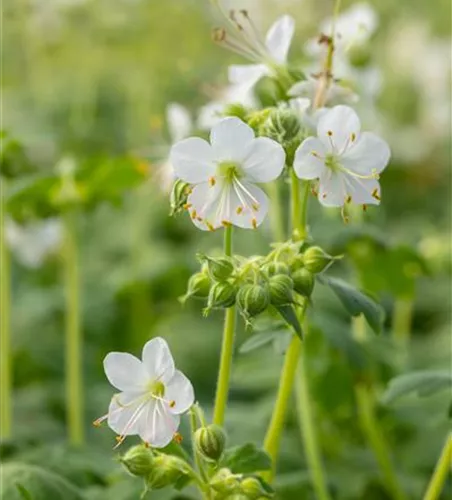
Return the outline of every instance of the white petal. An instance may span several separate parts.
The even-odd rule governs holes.
[[[363,204],[371,204],[378,205],[380,202],[381,190],[379,182],[374,179],[361,179],[346,175],[345,180],[347,195],[351,196],[351,202],[358,205]]]
[[[110,352],[105,358],[103,362],[105,373],[110,383],[115,387],[121,391],[138,391],[142,389],[149,380],[149,378],[141,361],[137,358],[129,353],[115,352]]]
[[[317,82],[313,79],[309,79],[302,81],[298,82],[291,87],[288,92],[289,97],[290,96],[304,97],[308,98],[313,99],[315,95],[317,87]]]
[[[259,137],[252,141],[250,145],[246,156],[241,166],[247,179],[253,182],[260,182],[264,183],[274,180],[280,176],[284,168],[285,162],[285,152],[281,145],[272,139],[264,137]]]
[[[326,170],[325,164],[323,159],[327,153],[325,146],[318,138],[310,137],[303,141],[296,151],[293,166],[298,177],[307,180],[319,178]]]
[[[235,189],[231,191],[229,199],[230,205],[230,218],[233,225],[246,229],[252,229],[259,226],[263,221],[268,211],[268,199],[266,194],[258,187],[246,181],[240,181],[241,186],[235,185]],[[241,206],[241,210],[236,210]]]
[[[360,121],[358,116],[352,108],[344,105],[339,105],[332,108],[320,118],[317,129],[317,135],[328,148],[332,148],[337,153],[342,153],[345,148],[351,143],[354,136],[357,141],[360,131]]]
[[[222,114],[225,107],[224,103],[217,101],[213,101],[205,105],[200,108],[198,116],[197,123],[200,128],[204,130],[208,130],[222,119]]]
[[[223,119],[211,129],[210,139],[215,155],[217,161],[234,161],[241,162],[247,152],[250,145],[254,138],[254,131],[245,123],[237,117],[229,117]]]
[[[359,136],[354,145],[348,148],[341,158],[341,162],[345,168],[349,169],[361,175],[369,175],[374,172],[379,173],[387,166],[390,158],[390,150],[388,144],[382,139],[376,135],[370,132],[364,132]]]
[[[119,394],[114,395],[109,406],[107,423],[112,430],[119,435],[135,435],[139,433],[140,422],[146,414],[146,410],[147,400],[143,397],[143,393],[134,393],[124,392]]]
[[[267,32],[266,41],[266,45],[272,57],[279,63],[285,63],[292,39],[294,34],[295,26],[295,21],[291,16],[285,15],[274,22],[274,23]]]
[[[154,400],[149,403],[146,409],[146,414],[140,421],[139,435],[144,442],[148,443],[151,447],[162,448],[169,444],[178,428],[180,423],[180,419],[179,415],[172,414],[169,410],[168,405],[162,401]]]
[[[143,348],[142,357],[143,365],[147,372],[151,380],[156,379],[166,384],[174,375],[174,361],[167,343],[162,337],[157,337],[147,342]]]
[[[228,78],[230,83],[235,84],[243,84],[246,88],[250,88],[254,86],[262,77],[268,75],[269,71],[267,67],[263,64],[255,64],[251,65],[233,65],[229,66],[228,71]]]
[[[326,101],[329,106],[342,103],[349,103],[351,104],[357,102],[359,98],[358,94],[354,93],[351,89],[335,83],[332,83],[329,87],[326,96]]]
[[[186,182],[195,184],[201,182],[207,181],[209,177],[215,173],[215,168],[213,153],[212,149],[208,142],[200,138],[192,137],[181,141],[172,146],[170,153],[170,161],[174,169],[176,176]]]
[[[166,118],[172,142],[176,142],[181,140],[185,138],[189,135],[192,128],[192,121],[189,113],[187,109],[183,106],[177,103],[171,103],[167,106],[166,113]]]
[[[169,409],[172,413],[179,414],[186,412],[194,403],[194,390],[190,381],[183,373],[178,370],[176,370],[172,379],[168,383],[165,388],[165,392],[164,396],[167,401],[174,401],[175,405]]]
[[[221,183],[217,182],[216,186],[212,186],[208,183],[199,184],[193,188],[192,192],[188,197],[187,201],[190,206],[188,210],[189,213],[193,222],[199,229],[206,230],[216,229],[222,226],[220,218],[218,216],[218,211],[223,187]]]
[[[333,173],[331,170],[327,169],[325,173],[320,177],[318,199],[323,206],[334,207],[339,207],[344,205],[347,197],[345,175],[341,173]]]
[[[308,98],[297,97],[299,98],[293,98],[289,100],[289,107],[298,114],[301,119],[306,113],[310,107],[311,105],[311,100]]]

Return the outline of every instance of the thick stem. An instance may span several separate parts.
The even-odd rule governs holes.
[[[76,232],[76,213],[68,213],[64,215],[65,234],[64,261],[66,296],[66,351],[65,355],[66,363],[66,404],[70,444],[81,445],[84,440],[83,415],[84,409],[82,371],[81,367],[82,357],[82,335],[80,321],[79,286],[79,259]]]
[[[306,370],[306,366],[303,349],[301,349],[297,373],[295,389],[296,391],[296,400],[297,412],[299,416],[300,427],[302,439],[304,443],[305,454],[313,485],[316,495],[319,500],[327,500],[331,499],[327,486],[323,465],[321,459],[317,435],[314,424],[314,420],[311,408],[308,383],[309,378]]]
[[[422,500],[438,500],[442,491],[448,475],[451,471],[452,467],[452,434],[449,434],[447,438],[440,456],[429,484],[426,492]]]
[[[413,300],[411,299],[401,297],[395,299],[394,306],[392,326],[393,338],[398,340],[405,345],[409,340],[411,329],[413,309]]]
[[[213,420],[214,423],[221,426],[224,424],[224,418],[227,402],[229,390],[230,376],[232,361],[236,318],[235,306],[226,309],[220,362],[219,372],[217,384]],[[224,244],[224,252],[226,256],[232,256],[232,226],[225,227]]]
[[[0,336],[0,439],[4,440],[11,437],[12,419],[12,376],[11,353],[11,340],[10,321],[11,299],[10,256],[6,241],[5,226],[6,219],[5,200],[5,180],[1,179],[0,236],[0,265],[1,269],[0,284],[0,329],[1,327]]]

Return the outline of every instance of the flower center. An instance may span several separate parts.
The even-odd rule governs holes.
[[[150,394],[154,397],[162,398],[164,396],[165,392],[165,388],[164,384],[160,381],[156,380],[158,381],[153,381],[149,383],[148,388]]]
[[[324,162],[326,167],[330,169],[334,172],[340,171],[342,168],[339,159],[333,154],[332,153],[328,153],[325,157]]]
[[[229,162],[225,161],[218,164],[217,171],[218,175],[224,178],[226,182],[231,183],[236,179],[240,179],[243,175],[240,168],[237,164],[233,162]]]

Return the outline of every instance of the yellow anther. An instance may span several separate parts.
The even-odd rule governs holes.
[[[183,206],[184,209],[188,209],[192,207],[192,204],[188,203],[185,203]]]
[[[328,130],[327,133],[327,135],[331,137],[333,134],[334,133],[330,130]]]
[[[316,197],[318,196],[318,191],[313,187],[311,187],[311,194]]]
[[[101,421],[99,420],[95,420],[92,425],[95,427],[97,427],[97,428],[101,426]]]
[[[349,218],[346,212],[345,206],[342,206],[341,210],[341,214],[344,224],[348,224],[349,222]]]
[[[191,187],[187,186],[184,191],[185,191],[185,194],[188,195],[192,194],[193,190]]]
[[[350,203],[352,200],[352,196],[350,195],[348,195],[345,200],[346,203]]]
[[[254,229],[258,228],[257,227],[257,222],[256,218],[252,218],[252,221],[251,222]]]
[[[196,220],[200,222],[204,221],[203,220],[202,218],[198,216],[197,218],[196,216]]]
[[[145,448],[150,448],[150,446],[149,442],[145,441],[143,443]]]
[[[174,441],[178,444],[180,444],[183,440],[183,438],[181,434],[177,432],[176,432],[173,437]]]
[[[173,400],[172,399],[169,403],[169,407],[172,408],[174,408],[176,404],[177,403]]]
[[[380,201],[381,198],[380,197],[378,190],[378,188],[375,188],[372,193],[373,194],[371,194],[373,198],[379,201]]]
[[[231,222],[226,220],[222,220],[221,222],[224,227],[229,227],[231,226]]]
[[[323,200],[324,199],[327,197],[327,193],[323,193],[322,196]]]
[[[258,211],[259,209],[259,205],[255,203],[254,204],[253,202],[252,207],[254,211]]]
[[[209,231],[213,231],[211,232],[215,231],[215,230],[214,226],[210,223],[211,222],[205,221],[205,223]]]
[[[238,206],[236,210],[236,212],[239,216],[243,211],[243,207],[242,206]]]
[[[319,158],[319,154],[315,151],[311,151],[311,155],[317,158]]]
[[[365,204],[363,204],[362,207],[363,212],[366,212],[367,210],[367,205]]]
[[[192,209],[191,216],[192,219],[196,219],[197,217],[197,212],[195,209],[193,211]]]
[[[356,140],[356,135],[355,133],[351,133],[351,134],[350,138],[352,142]]]
[[[214,177],[210,177],[208,181],[210,186],[213,187],[216,183],[216,179]]]

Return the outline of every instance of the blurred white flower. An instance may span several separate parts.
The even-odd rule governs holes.
[[[230,65],[228,73],[231,84],[241,84],[251,87],[264,76],[271,75],[277,72],[280,67],[285,65],[288,53],[295,29],[295,22],[291,16],[285,15],[279,18],[269,29],[264,40],[246,11],[242,10],[237,13],[241,16],[240,21],[233,15],[231,19],[237,28],[237,38],[233,37],[223,29],[217,29],[215,38],[218,43],[254,62],[250,65]]]
[[[340,105],[331,109],[320,118],[317,129],[317,137],[309,137],[300,145],[295,154],[294,167],[297,176],[305,180],[319,179],[319,201],[326,206],[342,206],[346,203],[352,202],[356,204],[378,204],[380,200],[380,186],[378,180],[378,175],[386,166],[390,157],[390,151],[386,142],[371,132],[362,132],[359,118],[353,109],[347,106]]]
[[[202,230],[212,230],[232,224],[244,228],[255,228],[263,221],[268,209],[268,200],[266,194],[254,183],[269,182],[277,178],[283,170],[285,162],[285,154],[283,149],[277,142],[265,137],[256,138],[252,129],[238,118],[230,117],[222,120],[213,127],[210,134],[210,143],[200,138],[194,137],[181,141],[172,147],[170,159],[177,177],[193,185],[193,189],[187,200],[187,208],[195,225]]]
[[[129,353],[115,352],[109,353],[104,360],[104,369],[109,382],[121,392],[113,396],[107,414],[93,422],[97,427],[106,419],[109,427],[118,434],[118,445],[122,443],[127,436],[138,434],[143,441],[153,447],[161,448],[167,445],[172,439],[180,424],[180,414],[186,412],[194,404],[194,392],[192,384],[184,374],[175,368],[174,361],[166,341],[158,336],[146,343],[142,352],[142,361]]]
[[[331,106],[344,103],[355,103],[358,99],[358,95],[356,94],[350,89],[333,81],[328,87],[325,93],[325,106]],[[301,97],[310,99],[313,103],[321,81],[317,78],[310,77],[306,80],[298,82],[291,87],[288,92],[288,95],[294,97]]]
[[[37,268],[42,265],[44,261],[48,256],[57,251],[61,243],[63,234],[61,222],[57,219],[49,219],[28,224],[24,226],[20,225],[9,219],[6,223],[6,239],[10,248],[19,261],[24,265],[31,268]]]

